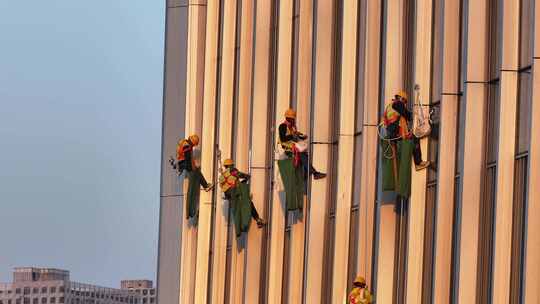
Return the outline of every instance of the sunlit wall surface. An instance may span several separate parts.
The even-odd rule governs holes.
[[[220,0],[168,0],[167,5],[163,130],[163,144],[158,281],[158,303],[344,303],[355,275],[364,275],[378,303],[540,303],[540,192],[540,103],[532,97],[540,94],[540,81],[536,74],[536,63],[539,58],[540,24],[535,15],[540,9],[534,0]],[[381,192],[380,160],[384,152],[379,148],[377,128],[383,108],[401,88],[412,96],[414,84],[420,85],[420,101],[432,109],[433,132],[421,142],[424,157],[434,163],[429,170],[413,171],[411,200],[405,213],[395,213],[392,193]],[[201,135],[201,170],[208,179],[217,180],[217,151],[236,160],[237,168],[251,174],[254,204],[270,225],[260,230],[253,223],[249,233],[237,242],[227,206],[219,189],[201,193],[198,224],[193,226],[184,217],[183,188],[167,161],[174,152],[177,139],[193,133]],[[276,130],[287,107],[297,108],[299,129],[310,135],[310,156],[315,167],[329,174],[326,179],[310,180],[303,214],[285,214],[279,194],[274,148],[277,141]]]

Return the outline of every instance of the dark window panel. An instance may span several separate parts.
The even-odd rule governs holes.
[[[432,285],[434,266],[434,259],[435,235],[435,223],[437,188],[437,184],[428,185],[426,192],[426,206],[425,217],[424,232],[425,236],[424,245],[423,274],[423,290],[422,295],[423,299],[423,303],[432,303],[433,292],[432,288],[433,284]]]
[[[534,0],[520,0],[521,4],[520,21],[520,52],[519,57],[520,67],[523,67],[532,65],[533,49],[533,38],[534,16]]]
[[[526,202],[528,167],[528,156],[517,158],[515,164],[514,193],[513,219],[512,228],[512,253],[511,260],[510,283],[510,304],[517,304],[522,303],[521,299],[523,284],[524,249],[526,214]]]
[[[532,91],[532,76],[529,70],[525,72],[519,73],[519,96],[517,114],[517,119],[516,134],[517,132],[516,145],[517,153],[523,153],[528,151],[530,142],[530,133],[531,113]]]
[[[494,235],[493,231],[495,203],[496,173],[496,166],[492,165],[486,169],[485,178],[484,198],[481,204],[480,209],[479,238],[478,267],[478,295],[479,303],[489,303],[491,293],[492,271],[493,255]]]

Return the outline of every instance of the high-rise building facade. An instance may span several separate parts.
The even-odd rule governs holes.
[[[540,104],[533,96],[540,94],[540,79],[536,71],[540,49],[540,4],[533,0],[167,0],[160,229],[158,273],[158,299],[161,304],[188,303],[344,303],[356,275],[364,276],[378,303],[540,303],[540,193],[534,190],[540,186]],[[217,155],[235,158],[238,169],[250,173],[254,205],[270,224],[261,230],[254,226],[238,241],[220,189],[201,193],[197,223],[186,220],[183,185],[167,162],[179,139],[194,133],[201,135],[201,169],[207,179],[217,182]],[[409,206],[396,214],[394,194],[382,191],[381,164],[386,154],[380,145],[378,126],[385,107],[400,89],[432,111],[432,133],[419,143],[432,165],[428,170],[412,171]],[[278,186],[280,177],[275,160],[277,125],[283,121],[283,113],[289,106],[298,110],[297,128],[309,135],[311,163],[329,176],[325,179],[310,180],[302,214],[285,213]],[[419,84],[419,100],[413,88]]]

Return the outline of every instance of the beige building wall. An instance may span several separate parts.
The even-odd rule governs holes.
[[[540,4],[530,0],[168,0],[167,7],[164,96],[162,182],[158,278],[158,300],[160,304],[195,303],[344,303],[356,275],[364,276],[378,303],[540,303],[540,238],[538,232],[539,203],[535,189],[539,182],[539,104],[533,98],[540,87],[536,68],[539,42],[536,17]],[[400,89],[414,97],[414,84],[420,84],[420,102],[432,112],[433,133],[420,141],[424,158],[433,162],[429,170],[412,173],[412,194],[402,213],[395,212],[395,194],[381,191],[381,158],[385,156],[379,144],[377,129],[383,109]],[[248,233],[237,240],[228,207],[219,188],[201,195],[198,223],[187,222],[184,216],[184,185],[169,167],[166,159],[173,154],[177,140],[194,132],[201,136],[201,172],[213,182],[217,182],[218,150],[223,158],[234,157],[240,170],[250,172],[254,205],[269,225],[259,230],[253,222]],[[326,180],[309,180],[303,213],[286,214],[275,155],[278,127],[288,106],[298,109],[298,126],[310,139],[310,160],[316,168],[328,174]]]

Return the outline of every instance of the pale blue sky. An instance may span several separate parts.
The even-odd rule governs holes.
[[[117,287],[121,278],[147,278],[155,280],[158,228],[164,23],[164,0],[0,0],[0,281],[11,280],[11,267],[34,265],[69,269],[73,280]]]

